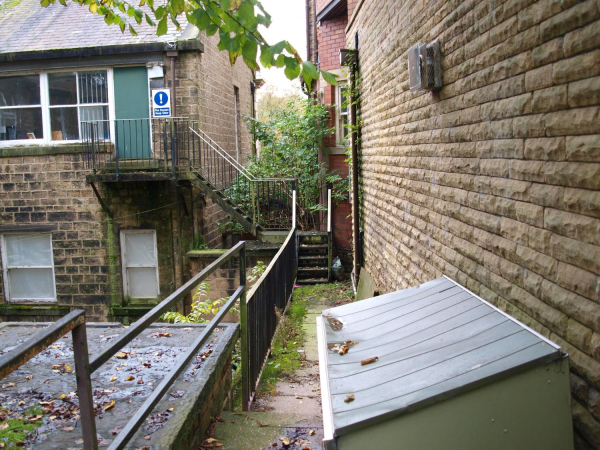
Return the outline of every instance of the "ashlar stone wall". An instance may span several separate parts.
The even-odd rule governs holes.
[[[346,33],[349,45],[358,32],[362,103],[362,154],[366,267],[383,292],[409,287],[445,274],[562,346],[570,355],[574,423],[578,448],[600,448],[600,2],[593,0],[421,1],[359,1]],[[409,92],[407,50],[415,43],[441,42],[445,87],[437,94]]]

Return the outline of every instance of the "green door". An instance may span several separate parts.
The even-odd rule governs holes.
[[[149,105],[148,76],[146,66],[114,68],[114,87],[115,109],[115,137],[119,158],[134,159],[151,158]]]

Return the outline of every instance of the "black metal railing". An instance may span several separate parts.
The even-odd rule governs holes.
[[[117,181],[122,172],[153,171],[171,173],[173,178],[177,178],[179,172],[192,172],[228,199],[258,226],[268,230],[287,230],[291,228],[292,193],[294,180],[289,178],[264,178],[256,177],[204,132],[200,130],[198,122],[184,118],[153,119],[90,120],[81,123],[85,166],[95,172],[115,173]],[[324,226],[323,209],[315,211],[312,206],[317,202],[298,197],[297,204],[300,228],[304,230],[321,230]]]
[[[248,294],[244,309],[241,309],[242,361],[247,360],[248,364],[242,364],[242,402],[243,410],[248,410],[252,401],[278,325],[278,311],[284,313],[291,299],[298,268],[298,253],[297,232],[295,223],[282,246],[261,277]]]
[[[246,259],[245,242],[240,242],[235,246],[169,296],[112,341],[109,346],[88,360],[87,342],[84,311],[74,311],[36,335],[11,352],[0,358],[0,378],[5,377],[72,329],[77,382],[84,446],[85,450],[94,450],[98,448],[95,423],[90,375],[97,370],[106,362],[158,319],[161,315],[183,299],[204,280],[228,261],[239,256],[240,285],[212,320],[190,346],[188,351],[180,356],[174,366],[116,437],[109,447],[109,450],[123,449],[135,434],[144,421],[192,359],[206,343],[213,332],[236,301],[240,300],[240,310],[246,310],[245,292],[246,282]],[[248,366],[247,359],[242,361],[242,365]]]

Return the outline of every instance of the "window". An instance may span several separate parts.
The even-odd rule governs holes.
[[[23,141],[14,143],[26,143],[32,140],[45,142],[74,141],[80,140],[82,136],[80,122],[91,120],[100,121],[109,119],[110,100],[109,90],[110,69],[104,70],[68,71],[0,77],[0,145],[11,145],[1,141]]]
[[[348,92],[348,86],[344,81],[340,81],[336,89],[336,143],[343,143],[346,141],[349,130],[348,126],[349,122],[349,109],[347,104],[349,100],[347,96]]]
[[[24,76],[18,76],[0,77],[0,140],[16,140],[39,139],[43,138],[43,131],[42,112],[40,92],[40,80],[38,75],[28,75]]]
[[[121,246],[123,273],[124,296],[134,299],[156,299],[159,295],[156,238],[156,234],[154,230],[121,231]]]
[[[2,257],[5,291],[5,298],[10,302],[45,302],[56,301],[56,294],[54,278],[54,269],[51,234],[46,233],[42,234],[2,234]]]

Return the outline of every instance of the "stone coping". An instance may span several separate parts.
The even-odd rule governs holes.
[[[246,249],[248,255],[253,257],[258,256],[274,256],[280,248],[282,244],[276,244],[257,241],[246,241]],[[187,252],[186,256],[191,259],[197,259],[201,258],[208,259],[217,259],[230,249],[203,249],[201,250],[192,250]]]

